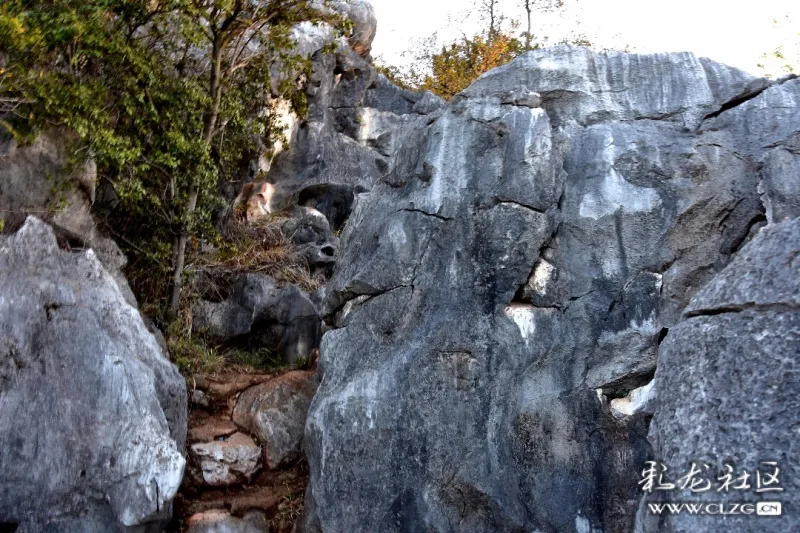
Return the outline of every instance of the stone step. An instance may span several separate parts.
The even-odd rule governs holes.
[[[233,434],[237,431],[237,426],[233,423],[229,417],[209,417],[200,425],[189,429],[188,436],[188,441],[190,444],[215,441],[229,436]]]

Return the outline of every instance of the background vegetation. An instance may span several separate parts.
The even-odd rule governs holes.
[[[108,226],[132,261],[131,282],[145,309],[165,325],[175,318],[180,306],[187,252],[204,242],[219,243],[219,236],[211,219],[224,206],[219,185],[240,175],[250,159],[277,134],[268,98],[276,92],[296,104],[296,110],[304,111],[304,93],[295,81],[310,65],[295,54],[289,32],[298,21],[329,22],[346,31],[343,21],[320,12],[305,0],[7,0],[0,4],[0,115],[4,127],[22,141],[30,140],[38,131],[61,126],[78,134],[72,150],[76,165],[94,158]]]
[[[483,29],[473,36],[463,35],[454,42],[441,46],[437,44],[437,36],[433,35],[422,42],[415,44],[415,50],[406,54],[413,56],[409,67],[403,68],[379,63],[379,70],[396,84],[411,90],[428,90],[448,100],[466,88],[482,74],[515,58],[526,51],[537,49],[541,46],[538,37],[532,33],[532,22],[538,13],[562,10],[564,3],[560,0],[518,0],[523,19],[511,20],[499,14],[498,0],[479,0],[475,7]],[[578,32],[572,37],[562,42],[592,47],[591,42]]]

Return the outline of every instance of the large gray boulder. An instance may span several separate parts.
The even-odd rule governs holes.
[[[800,218],[763,229],[718,276],[698,293],[684,313],[684,319],[670,331],[661,347],[655,381],[661,393],[650,433],[656,460],[666,466],[672,482],[690,470],[692,462],[700,465],[702,475],[714,481],[714,490],[720,485],[717,479],[727,473],[729,464],[737,479],[746,470],[751,475],[749,490],[694,492],[677,490],[661,494],[656,491],[645,498],[640,512],[640,531],[678,532],[683,531],[729,532],[796,531],[800,529],[800,470],[796,451],[800,414],[800,370]],[[663,502],[737,503],[782,502],[782,517],[727,516],[657,515],[648,505]],[[778,485],[759,487],[758,472],[762,478],[775,472],[775,466],[765,462],[776,462],[780,472]]]
[[[215,342],[233,344],[238,343],[250,348],[266,348],[290,364],[301,358],[307,359],[318,346],[320,337],[321,319],[315,306],[301,290],[292,285],[280,287],[270,277],[254,274],[243,274],[232,286],[226,299],[221,301],[199,300],[193,307],[193,327],[195,334],[204,336]]]
[[[105,270],[92,251],[73,253],[60,250],[51,228],[33,217],[14,235],[0,238],[0,435],[0,523],[18,524],[18,532],[59,531],[88,531],[107,532],[144,531],[170,517],[171,502],[181,482],[185,463],[182,453],[186,434],[186,383],[142,321],[138,311],[127,302],[110,274]]]
[[[793,153],[798,81],[774,84],[690,54],[633,55],[560,47],[528,54],[485,75],[446,107],[420,116],[419,122],[393,130],[394,139],[352,144],[361,148],[332,161],[358,172],[371,160],[384,160],[386,172],[359,196],[342,236],[337,268],[325,291],[324,312],[333,326],[321,343],[321,384],[309,410],[304,444],[311,471],[303,528],[307,531],[631,531],[640,495],[637,476],[653,453],[646,438],[654,400],[652,382],[662,340],[676,326],[693,295],[720,272],[767,219],[769,201],[791,216],[794,199],[793,163],[765,165],[765,143],[751,141],[787,116],[781,150]],[[415,113],[407,95],[377,79],[358,101],[399,117]],[[313,183],[324,176],[323,163],[304,175]],[[287,159],[275,166],[274,177],[288,173]],[[770,112],[771,99],[780,99],[782,107]]]

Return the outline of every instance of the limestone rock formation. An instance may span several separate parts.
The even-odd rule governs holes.
[[[233,286],[226,300],[219,302],[201,300],[193,308],[193,326],[196,333],[204,335],[218,342],[243,342],[252,348],[264,347],[277,350],[278,354],[291,364],[299,358],[308,358],[319,342],[321,320],[314,305],[305,294],[295,286],[277,287],[274,281],[268,277],[254,274],[244,274]]]
[[[794,514],[772,520],[659,518],[647,512],[657,496],[642,497],[639,474],[650,459],[678,468],[700,459],[720,470],[731,457],[740,468],[780,465],[784,492],[769,499],[797,507],[797,441],[800,269],[800,78],[767,81],[688,53],[636,55],[563,46],[531,52],[485,75],[451,101],[398,88],[378,73],[368,57],[377,22],[369,1],[329,2],[354,24],[348,43],[325,25],[299,24],[292,32],[300,54],[312,61],[311,77],[297,79],[308,95],[308,117],[299,120],[279,98],[264,103],[282,111],[287,140],[263,151],[244,171],[254,182],[220,184],[232,207],[217,218],[222,227],[235,215],[257,233],[260,222],[276,223],[324,286],[312,295],[259,274],[235,274],[192,306],[192,332],[218,345],[274,349],[288,364],[321,353],[317,371],[191,377],[193,404],[186,483],[177,501],[191,533],[268,531],[267,518],[282,513],[305,484],[304,450],[311,474],[298,533],[381,531],[592,533],[789,530],[800,528]],[[95,195],[90,163],[66,211],[50,218],[58,234],[32,218],[16,235],[0,239],[0,527],[20,525],[18,531],[146,532],[162,527],[184,470],[186,385],[125,296],[124,255],[95,232],[90,210]],[[50,209],[41,170],[61,165],[60,148],[43,139],[29,148],[0,145],[0,201],[4,210]],[[70,253],[58,247],[95,248],[93,252]]]
[[[59,249],[53,229],[36,219],[30,217],[15,235],[0,238],[0,447],[0,523],[18,525],[18,532],[59,531],[123,532],[144,530],[170,518],[170,503],[180,485],[185,463],[182,453],[186,435],[187,397],[184,379],[166,357],[153,335],[148,331],[137,310],[126,301],[110,274],[105,270],[92,251],[73,253]]]
[[[408,151],[402,140],[417,135],[444,106],[444,102],[430,93],[422,94],[406,91],[394,86],[383,76],[378,74],[370,62],[348,47],[338,47],[336,54],[315,54],[311,78],[307,81],[306,92],[309,98],[309,113],[307,119],[291,131],[289,148],[276,155],[267,177],[273,188],[270,194],[270,210],[290,209],[297,205],[325,205],[327,210],[319,210],[328,216],[330,209],[337,215],[328,217],[333,229],[341,228],[341,213],[351,211],[347,196],[368,190],[385,177],[394,161],[410,158],[397,154],[401,147]]]
[[[211,486],[226,486],[248,482],[261,466],[261,448],[247,435],[237,432],[230,436],[207,442],[196,443],[190,447],[190,455],[192,460],[198,467],[195,476],[199,483]]]
[[[368,54],[371,50],[371,46],[376,34],[377,26],[377,20],[373,6],[368,0],[338,0],[333,2],[334,8],[345,16],[351,21],[353,26],[352,33],[348,40],[350,45],[355,52],[362,56]]]
[[[659,503],[658,491],[644,499],[640,514],[640,531],[669,532],[689,531],[726,532],[796,531],[800,526],[800,518],[794,510],[800,506],[800,467],[796,460],[800,380],[797,364],[800,354],[800,218],[764,228],[731,263],[696,295],[684,313],[684,319],[668,334],[661,348],[655,381],[661,393],[650,431],[656,459],[668,468],[666,481],[674,481],[695,463],[702,475],[715,481],[732,471],[737,480],[745,470],[750,474],[750,490],[675,491],[668,494],[672,500],[712,503],[782,502],[783,516],[692,516],[688,514],[660,517],[648,511],[647,503]],[[777,484],[763,484],[778,468]]]
[[[269,176],[287,199],[304,187],[328,182],[362,187],[341,238],[336,270],[324,293],[323,310],[333,329],[322,338],[320,365],[322,379],[305,424],[305,449],[311,470],[304,531],[631,531],[641,492],[636,474],[653,454],[647,436],[660,342],[678,325],[691,298],[717,275],[765,223],[796,216],[800,79],[769,82],[690,54],[633,55],[564,46],[531,52],[483,76],[447,106],[393,87],[353,57],[322,58],[315,66],[311,118],[294,139],[293,148],[277,158]],[[327,74],[331,68],[340,76],[334,85]]]
[[[31,144],[21,146],[4,128],[0,128],[0,217],[7,232],[20,228],[29,214],[46,221],[53,227],[59,239],[76,249],[92,248],[98,259],[113,277],[127,301],[135,306],[136,300],[122,272],[127,263],[127,259],[115,242],[99,232],[92,210],[96,194],[97,168],[93,159],[86,160],[82,166],[69,172],[65,170],[74,138],[67,132],[59,130],[48,131],[42,134]]]
[[[283,225],[282,230],[283,235],[296,247],[298,253],[309,268],[312,278],[328,279],[332,273],[335,263],[335,257],[338,251],[339,240],[333,233],[330,222],[324,214],[312,207],[301,206],[296,209],[295,216],[286,221]]]

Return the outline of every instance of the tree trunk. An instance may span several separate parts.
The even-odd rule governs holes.
[[[203,140],[207,148],[210,148],[218,118],[221,101],[222,87],[222,74],[221,70],[222,56],[222,39],[218,36],[214,39],[212,51],[212,70],[209,85],[209,89],[212,100],[212,106],[204,125]],[[179,234],[175,240],[173,262],[172,288],[169,303],[169,318],[174,320],[180,307],[180,301],[183,282],[183,272],[185,265],[185,253],[189,235],[185,223],[181,228]],[[199,183],[195,180],[190,184],[189,197],[185,212],[189,216],[195,212],[199,194]]]
[[[182,278],[185,260],[185,252],[188,239],[187,233],[183,232],[175,238],[174,243],[173,265],[172,288],[169,303],[169,309],[170,319],[174,319],[177,315],[180,305],[180,298],[182,287]]]
[[[527,23],[526,42],[525,47],[526,51],[531,50],[531,43],[532,37],[531,33],[532,29],[531,16],[531,0],[525,0],[525,8],[527,16]]]
[[[495,11],[494,13],[495,7],[495,0],[490,0],[489,4],[490,24],[489,33],[490,41],[495,35]]]

